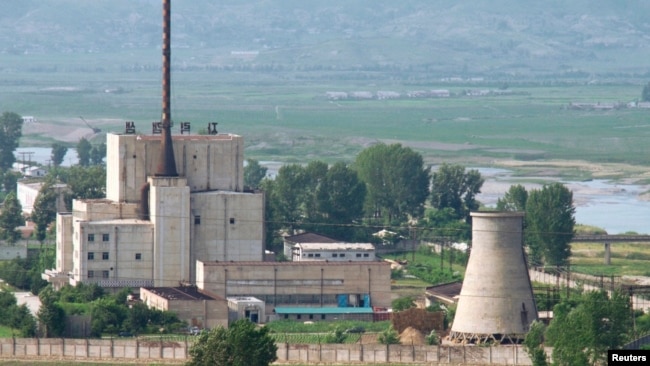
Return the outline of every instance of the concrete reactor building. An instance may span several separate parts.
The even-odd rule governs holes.
[[[532,322],[537,319],[537,311],[523,249],[523,212],[472,212],[472,230],[473,244],[450,335],[450,339],[457,342],[480,343],[495,341],[502,343],[520,343],[524,338]]]
[[[336,306],[369,308],[390,306],[390,264],[375,260],[360,262],[342,261],[336,263],[311,261],[288,264],[264,262],[264,193],[244,191],[244,141],[240,135],[217,133],[215,122],[208,125],[208,135],[191,135],[189,122],[178,123],[180,134],[172,135],[170,100],[170,0],[163,0],[163,97],[161,122],[153,122],[151,135],[136,134],[134,122],[126,122],[124,133],[108,133],[107,138],[107,175],[105,199],[74,200],[71,213],[57,213],[56,268],[44,272],[42,277],[58,288],[66,284],[93,283],[105,288],[114,289],[129,287],[136,290],[144,287],[151,301],[165,308],[174,308],[173,301],[180,301],[179,292],[167,288],[182,286],[194,286],[206,296],[191,296],[187,289],[182,291],[185,297],[198,303],[197,308],[217,300],[227,323],[227,297],[259,296],[268,302],[256,319],[263,322],[273,316],[276,305],[305,305],[315,307]],[[222,319],[204,309],[200,317],[204,324],[224,323]],[[188,314],[192,324],[198,324],[195,318]]]

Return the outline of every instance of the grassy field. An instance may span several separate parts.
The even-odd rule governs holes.
[[[611,265],[604,265],[604,245],[596,243],[573,243],[572,248],[571,267],[572,271],[598,276],[602,275],[605,276],[650,276],[650,268],[647,261],[650,260],[650,243],[615,243],[611,244]]]
[[[389,90],[403,93],[414,90],[447,89],[454,95],[470,89],[495,90],[504,85],[503,81],[488,81],[477,84],[453,84],[434,81],[415,84],[382,79],[328,79],[328,74],[320,73],[311,81],[308,74],[179,71],[173,74],[172,104],[174,120],[192,121],[193,130],[198,131],[212,121],[219,122],[219,131],[241,134],[245,137],[247,156],[266,161],[301,162],[317,159],[328,161],[352,161],[358,152],[375,141],[400,142],[421,152],[429,162],[456,160],[469,163],[498,164],[498,160],[514,159],[531,162],[549,159],[563,159],[636,164],[650,164],[649,148],[646,142],[650,133],[646,110],[624,109],[609,111],[579,111],[566,108],[570,102],[629,102],[639,98],[642,86],[630,84],[587,85],[578,83],[549,85],[510,82],[508,89],[514,94],[501,96],[412,99],[330,101],[324,96],[327,91],[370,91]],[[116,65],[93,70],[93,55],[82,56],[72,62],[63,57],[42,59],[36,54],[31,61],[38,65],[57,65],[56,72],[5,72],[0,79],[0,110],[11,110],[23,115],[32,115],[44,123],[84,125],[79,116],[98,124],[103,131],[123,131],[123,121],[133,120],[140,132],[150,133],[151,122],[160,116],[160,75],[157,68],[138,72],[128,70],[138,61],[138,54],[133,52],[115,55]],[[28,134],[23,139],[23,146],[50,145],[52,137]],[[21,62],[21,56],[6,56],[8,65]]]

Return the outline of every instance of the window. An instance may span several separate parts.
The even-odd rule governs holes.
[[[288,319],[288,314],[284,314],[284,319]]]
[[[87,259],[90,260],[94,260],[94,253],[92,252],[88,252],[87,255]]]
[[[102,241],[104,242],[108,242],[110,239],[110,235],[108,234],[102,234]]]
[[[309,319],[312,320],[313,320],[314,316],[313,314],[309,314]]]
[[[90,270],[89,269],[87,276],[89,278],[94,278],[94,271]]]
[[[315,256],[316,257],[321,257],[321,254],[320,253],[316,253]]]
[[[230,218],[229,220],[230,224],[235,224],[235,218]]]
[[[87,241],[90,242],[94,242],[94,234],[88,234],[87,237]]]
[[[342,257],[345,257],[345,253],[342,253],[338,256]]]
[[[369,254],[368,253],[364,253],[363,256],[364,257],[369,257]]]
[[[356,257],[358,258],[361,257],[361,253],[356,253]]]
[[[332,257],[338,257],[338,254],[336,253],[332,253]]]
[[[105,270],[103,271],[102,272],[102,277],[105,278],[109,278],[109,271]]]
[[[196,225],[200,225],[201,223],[201,216],[199,215],[195,215],[194,218],[194,224]]]
[[[311,254],[306,255],[310,258],[314,257],[314,254],[313,253],[309,253]]]
[[[136,253],[135,256],[135,260],[142,260],[142,254],[140,253]]]
[[[301,319],[301,314],[297,314],[296,319]]]
[[[321,314],[321,320],[325,320],[326,319],[326,315],[325,314]]]
[[[109,258],[109,252],[103,252],[102,255],[102,259],[104,260],[108,260]]]

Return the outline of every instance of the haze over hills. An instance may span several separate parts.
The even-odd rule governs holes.
[[[421,71],[438,75],[571,76],[640,75],[650,72],[647,61],[650,57],[650,2],[642,0],[621,1],[617,0],[479,0],[475,1],[409,0],[306,1],[302,0],[226,0],[222,1],[172,1],[173,47],[196,56],[182,60],[183,67],[220,67],[243,64],[254,65],[264,70],[310,69],[321,70],[392,70]],[[0,17],[0,55],[113,53],[118,51],[158,48],[160,44],[161,0],[22,0],[3,7]],[[151,59],[141,62],[159,64],[158,53],[152,53]]]

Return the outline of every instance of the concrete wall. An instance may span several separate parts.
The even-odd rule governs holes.
[[[206,262],[197,261],[197,274],[196,283],[198,287],[225,298],[232,296],[251,296],[265,301],[267,315],[273,310],[275,305],[319,306],[322,297],[324,306],[336,306],[336,297],[340,294],[359,295],[370,294],[372,306],[383,307],[390,307],[391,301],[390,278],[390,264],[386,262],[347,262],[343,263],[309,262],[242,262],[238,263]]]
[[[191,206],[192,242],[194,242],[192,264],[197,260],[208,261],[262,261],[264,244],[264,198],[263,194],[243,193],[219,191],[196,193],[191,195]]]
[[[0,245],[0,260],[11,260],[17,258],[27,258],[27,247],[23,245]]]
[[[149,221],[129,220],[113,220],[89,222],[85,221],[74,221],[73,225],[75,234],[72,240],[72,251],[62,251],[64,255],[72,254],[72,284],[79,281],[98,284],[104,287],[131,287],[150,286],[153,275],[153,226]],[[93,253],[94,259],[89,260],[89,253]],[[108,253],[108,259],[104,259],[103,253]],[[93,240],[89,242],[89,235],[93,235]],[[93,271],[93,277],[89,277],[89,271]],[[108,277],[103,276],[107,271]],[[140,260],[136,257],[138,253]]]
[[[241,136],[225,134],[207,136],[201,135],[173,135],[173,142],[174,153],[178,174],[185,177],[192,192],[214,190],[243,191],[243,162],[244,142]],[[107,199],[119,202],[138,202],[140,198],[140,189],[147,181],[147,177],[153,175],[156,169],[160,146],[160,136],[125,135],[107,134]]]
[[[381,364],[414,362],[432,364],[479,365],[519,365],[526,366],[532,364],[522,346],[503,346],[487,347],[465,346],[433,346],[338,344],[277,344],[277,363],[298,363],[347,364],[359,362]],[[180,363],[188,359],[188,352],[193,340],[189,337],[182,341],[164,341],[77,339],[16,339],[8,338],[0,339],[0,358],[24,359],[49,358],[76,360],[90,359],[145,360],[173,362],[175,360]],[[547,354],[551,353],[551,349],[547,349]]]

